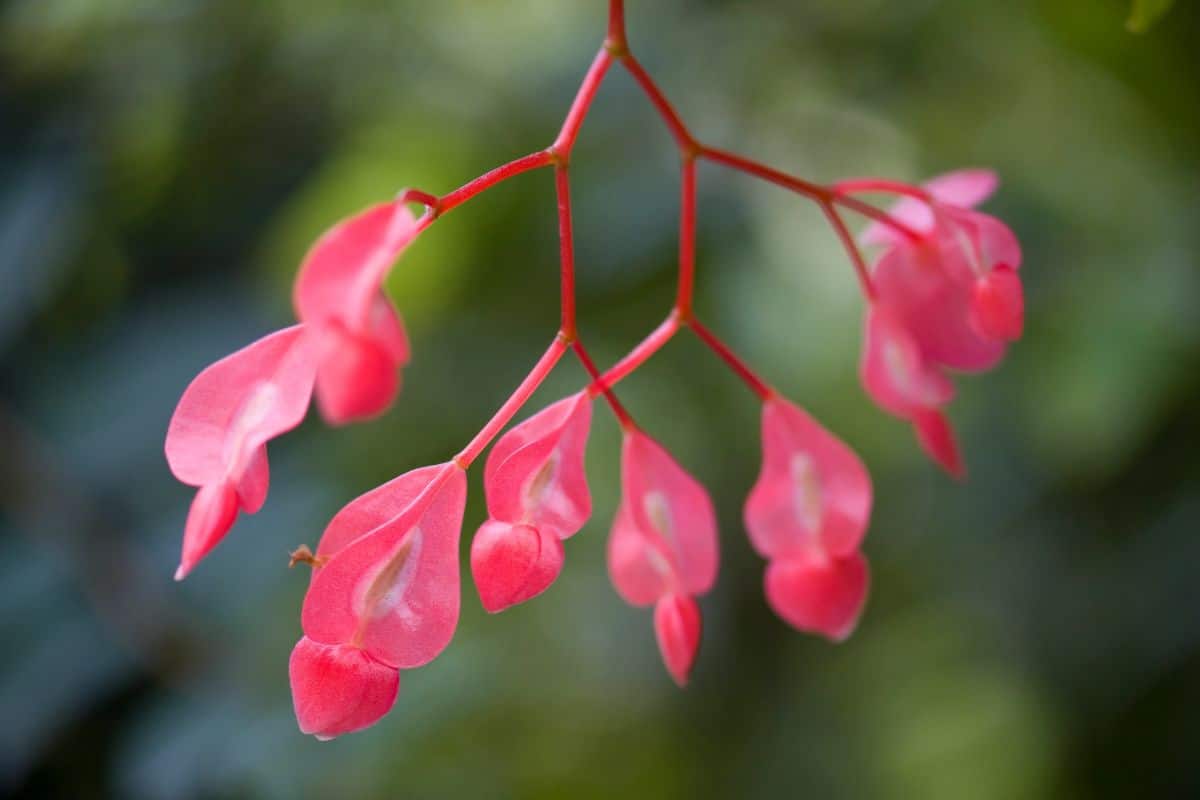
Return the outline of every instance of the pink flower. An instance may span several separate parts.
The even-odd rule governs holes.
[[[765,558],[777,559],[817,552],[832,555],[845,555],[857,549],[866,533],[872,502],[872,487],[869,474],[857,455],[804,411],[782,398],[774,396],[763,404],[762,423],[763,463],[759,477],[746,503],[744,511],[745,524],[755,549]]]
[[[584,459],[591,418],[592,401],[585,391],[556,402],[513,428],[499,440],[488,457],[484,478],[490,519],[482,525],[471,546],[471,568],[484,608],[492,614],[536,596],[549,587],[561,571],[564,555],[561,541],[577,532],[591,515],[591,501],[586,479]]]
[[[634,606],[658,605],[655,616],[656,632],[665,665],[679,684],[685,683],[700,640],[700,619],[693,598],[708,592],[715,582],[719,560],[715,514],[707,492],[656,443],[642,432],[635,430],[625,433],[622,456],[622,498],[609,540],[608,555],[610,576],[620,596]]]
[[[993,171],[986,169],[964,169],[932,178],[921,186],[934,201],[945,206],[969,209],[976,207],[987,200],[998,188],[999,180]],[[911,229],[924,233],[931,233],[935,225],[935,216],[931,205],[914,197],[905,196],[898,200],[888,212],[891,217]],[[881,222],[873,222],[862,231],[860,241],[865,245],[890,245],[905,241],[904,235],[891,226]]]
[[[454,463],[415,469],[355,499],[337,514],[326,529],[315,556],[313,577],[301,611],[304,636],[293,657],[292,689],[301,728],[329,736],[363,728],[377,721],[390,707],[387,670],[411,669],[432,661],[448,644],[456,628],[459,610],[458,543],[466,497],[466,474]],[[314,655],[318,646],[326,648],[319,656]]]
[[[851,635],[865,605],[869,586],[869,574],[867,562],[859,552],[853,552],[843,557],[826,557],[815,553],[776,561],[769,564],[765,577],[765,591],[768,602],[777,615],[797,629],[822,635],[833,641],[841,642]]]
[[[405,203],[398,200],[378,205],[335,225],[318,239],[305,258],[295,284],[294,301],[298,317],[310,327],[316,340],[317,375],[316,392],[321,413],[333,425],[374,417],[387,409],[400,389],[399,369],[409,361],[410,348],[402,322],[382,290],[382,283],[392,265],[421,230]]]
[[[239,510],[255,514],[265,502],[270,478],[265,443],[299,424],[306,413],[314,382],[313,359],[303,326],[298,325],[271,334],[205,368],[187,387],[171,419],[164,448],[171,471],[179,481],[199,488],[189,513],[176,580],[183,579],[219,542],[231,528]]]
[[[745,506],[745,522],[756,550],[769,560],[765,581],[766,597],[771,608],[791,626],[839,641],[850,635],[866,601],[866,563],[858,551],[866,530],[872,502],[871,479],[858,456],[801,409],[779,397],[772,397],[763,406],[763,470]]]

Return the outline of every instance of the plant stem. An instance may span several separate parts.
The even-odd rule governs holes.
[[[764,381],[752,370],[726,345],[706,327],[697,320],[693,319],[688,323],[699,338],[723,360],[732,370],[764,402],[771,398],[774,393],[770,386]]]
[[[601,376],[594,376],[595,381],[588,389],[589,394],[594,396],[610,389],[637,369],[672,338],[680,328],[681,322],[679,314],[674,311],[657,328],[637,345],[623,358]]]
[[[553,369],[566,351],[569,343],[562,335],[556,335],[551,345],[516,389],[484,427],[452,461],[463,469],[467,469],[472,463],[528,400]]]
[[[623,429],[627,431],[635,430],[636,426],[628,412],[619,401],[609,387],[604,384],[604,380],[587,351],[580,340],[576,339],[572,346],[579,360],[593,381],[593,385],[599,383],[606,400]]]

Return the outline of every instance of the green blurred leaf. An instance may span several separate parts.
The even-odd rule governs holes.
[[[1144,33],[1160,18],[1168,12],[1174,3],[1174,0],[1134,0],[1130,16],[1127,22],[1127,28],[1133,33]]]

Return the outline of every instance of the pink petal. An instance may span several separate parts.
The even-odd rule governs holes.
[[[700,611],[696,602],[690,595],[670,594],[658,599],[654,614],[654,626],[661,655],[668,671],[679,687],[686,687],[700,645],[702,626]]]
[[[989,198],[999,185],[998,177],[993,171],[985,169],[965,169],[937,176],[922,185],[938,203],[953,207],[974,208]],[[934,227],[934,216],[928,204],[912,197],[902,197],[887,212],[900,223],[920,232],[931,232]],[[893,228],[882,223],[873,222],[861,233],[860,240],[864,245],[889,245],[904,241],[904,237]]]
[[[859,376],[867,392],[880,407],[901,417],[908,418],[923,409],[943,405],[952,399],[954,392],[953,384],[926,358],[918,342],[906,326],[902,315],[887,303],[877,302],[871,306],[867,316],[865,341]]]
[[[416,220],[403,202],[396,201],[376,206],[333,227],[322,236],[306,256],[296,282],[294,299],[299,319],[309,324],[320,343],[321,358],[317,384],[318,402],[323,415],[333,425],[372,418],[386,410],[399,390],[398,370],[409,361],[409,343],[401,321],[381,289],[388,270],[419,232]]]
[[[944,413],[937,410],[925,410],[913,417],[913,424],[918,441],[923,450],[951,476],[960,480],[966,478],[966,468],[959,449],[953,429]]]
[[[533,598],[547,589],[561,572],[564,559],[563,546],[558,536],[524,524],[516,524],[489,520],[482,525],[472,542],[471,555],[472,575],[483,606],[490,613],[497,613],[509,607]]]
[[[350,331],[359,333],[375,329],[382,283],[391,267],[419,232],[417,222],[405,203],[394,201],[374,206],[337,224],[323,234],[306,255],[297,277],[294,298],[297,315],[302,321],[316,323],[337,321]]]
[[[635,430],[624,436],[622,455],[623,504],[634,526],[648,538],[658,540],[663,544],[682,587],[687,594],[702,595],[715,583],[719,558],[715,512],[707,491],[659,445],[644,433]]]
[[[323,417],[332,425],[341,425],[373,418],[384,412],[394,400],[400,389],[399,365],[380,342],[351,333],[337,323],[330,323],[321,328],[320,356],[316,387],[317,402]]]
[[[1020,338],[1023,330],[1024,312],[1023,288],[1019,275],[1013,268],[1001,265],[988,274],[978,279],[973,288],[970,319],[973,329],[982,337],[1005,341],[1014,341]]]
[[[619,595],[628,603],[635,606],[647,606],[653,604],[662,596],[677,589],[679,584],[676,567],[672,561],[673,555],[666,550],[666,543],[659,538],[647,536],[635,523],[626,505],[623,501],[617,512],[608,543],[608,565],[610,577]]]
[[[357,497],[337,512],[327,526],[320,540],[315,555],[325,563],[351,543],[400,516],[421,494],[443,469],[446,465],[434,465],[409,471]]]
[[[769,606],[787,623],[800,631],[819,634],[835,642],[843,641],[851,635],[865,605],[869,584],[869,573],[866,560],[857,551],[844,557],[824,560],[805,558],[775,561],[769,564],[765,576],[765,592]]]
[[[1011,229],[1005,223],[993,216],[975,211],[952,209],[943,209],[943,238],[948,240],[948,244],[965,250],[967,259],[972,265],[975,277],[984,274],[994,267],[1002,265],[1017,269],[1021,267],[1023,256],[1020,243]]]
[[[584,391],[555,403],[516,426],[500,439],[489,455],[484,482],[490,516],[494,519],[512,523],[525,522],[564,539],[581,529],[591,513],[591,500],[585,473],[585,453],[591,418],[592,402]]]
[[[297,325],[268,335],[207,367],[188,385],[171,419],[165,445],[166,458],[175,477],[185,484],[201,486],[228,478],[237,484],[259,447],[274,437],[294,428],[303,420],[313,388],[314,360],[303,326]]]
[[[776,558],[813,551],[839,555],[856,550],[866,532],[872,501],[872,486],[868,472],[856,454],[800,408],[777,396],[764,403],[762,417],[763,463],[760,475],[747,501],[744,512],[745,523],[755,549],[764,557]]]
[[[967,269],[956,253],[941,254],[934,248],[901,244],[884,253],[874,272],[874,284],[880,298],[891,309],[917,345],[925,359],[954,369],[976,371],[990,369],[1004,356],[1006,343],[979,336],[970,323],[971,289],[974,278],[972,274],[955,275],[958,263]]]
[[[366,728],[374,724],[392,708],[398,693],[400,672],[375,660],[359,649],[345,645],[325,645],[303,636],[294,648],[289,661],[289,674],[296,716],[301,731],[325,740]]]
[[[320,643],[357,645],[373,658],[389,666],[406,669],[421,666],[436,657],[451,640],[460,612],[458,542],[466,497],[466,474],[453,463],[419,471],[428,485],[393,518],[356,538],[339,527],[334,544],[349,541],[316,569],[301,614],[305,634]],[[375,496],[369,503],[360,498],[350,515],[370,517],[380,498]],[[396,480],[405,495],[412,481]]]
[[[181,561],[174,576],[176,580],[182,580],[226,535],[236,520],[237,512],[237,493],[229,483],[223,481],[204,486],[197,493],[190,508],[184,534]]]

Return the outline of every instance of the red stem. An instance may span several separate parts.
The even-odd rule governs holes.
[[[676,307],[684,320],[689,319],[692,315],[692,305],[694,290],[696,218],[696,170],[694,158],[685,155],[682,162],[681,175],[681,206],[679,240],[679,274]]]
[[[461,187],[440,198],[433,207],[436,214],[443,214],[495,185],[516,175],[552,164],[555,160],[554,154],[544,149],[498,167],[473,180]]]
[[[884,179],[866,178],[868,179],[849,179],[836,182],[830,187],[836,195],[841,196],[860,193],[884,193],[908,196],[929,203],[932,199],[929,192],[922,188],[901,182]]]
[[[628,412],[619,401],[609,387],[604,384],[604,379],[600,374],[594,362],[580,341],[576,339],[573,343],[573,348],[579,360],[593,381],[593,385],[599,384],[607,402],[624,430],[635,430],[636,426]]]
[[[571,206],[568,167],[561,163],[555,169],[560,245],[561,306],[561,331],[570,343],[576,338],[575,271]]]
[[[631,53],[625,51],[621,57],[621,61],[654,106],[668,127],[680,150],[686,155],[702,152],[703,148],[698,144],[668,100],[645,70]]]
[[[853,264],[865,297],[872,303],[876,300],[876,292],[868,268],[856,242],[835,208],[830,202],[824,202],[819,205],[833,227],[849,256]]]
[[[550,149],[564,163],[569,160],[569,156],[576,140],[583,122],[608,69],[612,62],[613,57],[606,46],[598,52],[586,74],[569,111],[558,136]]]
[[[727,346],[698,320],[692,319],[689,324],[701,340],[711,349],[734,371],[761,400],[766,401],[772,397],[775,392]]]
[[[638,368],[669,341],[679,330],[681,323],[679,314],[673,311],[660,325],[636,346],[620,361],[601,376],[593,376],[597,379],[587,390],[592,397],[610,389]]]
[[[463,469],[467,469],[471,464],[516,414],[550,373],[566,351],[569,343],[563,336],[557,335],[551,345],[514,392],[484,427],[452,461]]]
[[[626,34],[624,14],[624,0],[610,0],[609,9],[609,20],[606,47],[611,50],[621,51],[626,48]]]

